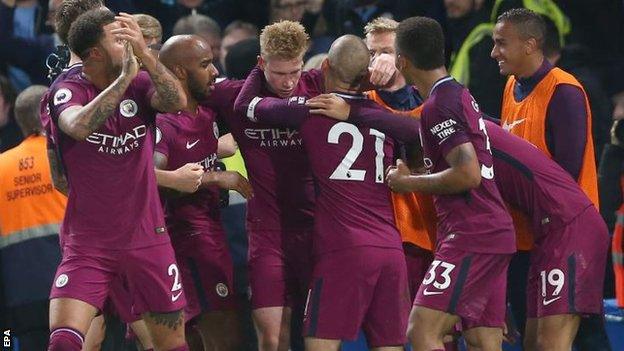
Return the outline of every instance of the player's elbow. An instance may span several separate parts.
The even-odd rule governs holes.
[[[474,189],[479,187],[481,182],[481,175],[480,171],[478,167],[467,166],[462,168],[460,174],[459,172],[458,183],[461,185],[462,191],[466,191]]]
[[[233,110],[237,115],[246,114],[249,103],[240,95],[239,95],[235,101],[233,108]]]

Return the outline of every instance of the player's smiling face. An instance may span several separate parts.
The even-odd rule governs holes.
[[[259,59],[260,66],[263,70],[270,89],[272,91],[282,98],[289,97],[294,90],[302,74],[303,60],[302,56],[293,59],[269,58],[265,60],[262,58]]]
[[[524,63],[528,48],[527,42],[520,34],[514,24],[505,22],[498,22],[493,31],[493,36],[494,46],[491,52],[491,57],[496,60],[499,66],[499,70],[502,75],[518,74],[521,70]]]

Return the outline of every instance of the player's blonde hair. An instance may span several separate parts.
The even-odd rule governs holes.
[[[301,57],[306,52],[309,37],[304,28],[300,23],[292,21],[283,20],[264,27],[260,35],[260,44],[261,54],[264,59],[270,58],[293,59]]]
[[[365,25],[364,29],[365,35],[372,34],[391,32],[396,32],[399,23],[392,19],[385,17],[378,17],[373,20]]]
[[[137,21],[142,33],[143,37],[149,39],[156,39],[156,41],[160,43],[162,40],[162,27],[159,21],[155,18],[149,15],[145,14],[134,14],[133,16]]]

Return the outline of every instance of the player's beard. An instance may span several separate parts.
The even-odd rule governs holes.
[[[122,64],[120,63],[115,63],[111,55],[107,52],[106,53],[106,72],[109,77],[117,77],[121,74],[122,70]]]
[[[194,76],[188,75],[188,86],[190,95],[197,101],[202,101],[207,99],[209,95],[209,91],[208,86],[204,85],[193,77]]]

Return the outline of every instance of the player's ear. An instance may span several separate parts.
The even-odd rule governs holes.
[[[185,80],[187,77],[187,73],[185,69],[184,69],[179,65],[176,65],[172,66],[172,73],[180,80]]]
[[[325,75],[329,72],[330,66],[328,58],[325,58],[322,62],[320,67],[321,71]]]
[[[529,55],[539,49],[539,46],[537,40],[534,38],[529,38],[529,39],[525,41],[525,54]]]
[[[265,70],[265,66],[266,62],[262,57],[263,56],[259,55],[257,57],[257,64],[260,68],[260,69],[264,71]]]

